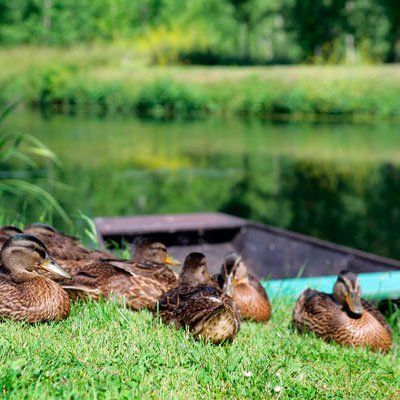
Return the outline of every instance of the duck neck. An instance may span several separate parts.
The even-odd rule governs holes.
[[[40,276],[37,273],[28,271],[26,269],[22,268],[14,268],[11,270],[9,270],[9,274],[12,280],[17,283],[22,283],[31,281]]]
[[[224,283],[222,289],[223,292],[231,296],[233,293],[232,275],[230,274],[227,276],[225,276]]]

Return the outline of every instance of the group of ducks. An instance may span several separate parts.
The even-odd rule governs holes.
[[[131,260],[118,259],[107,251],[87,249],[74,237],[62,233],[47,225],[33,223],[22,230],[12,226],[0,226],[0,317],[26,321],[31,323],[52,320],[56,321],[66,318],[70,311],[70,299],[110,297],[121,299],[132,310],[147,309],[160,316],[165,323],[174,325],[178,328],[187,327],[194,337],[217,343],[233,340],[239,331],[242,319],[266,323],[271,318],[271,306],[267,293],[259,281],[249,273],[240,255],[234,252],[226,253],[219,275],[211,276],[208,270],[205,256],[201,253],[192,253],[187,256],[179,273],[175,272],[174,266],[181,264],[169,256],[165,245],[158,242],[145,240],[138,244]],[[332,340],[347,346],[367,346],[374,350],[388,351],[392,343],[390,328],[382,314],[370,303],[361,299],[361,293],[356,273],[344,269],[338,276],[332,295],[308,289],[300,295],[293,312],[293,324],[300,331],[311,331],[328,341]]]

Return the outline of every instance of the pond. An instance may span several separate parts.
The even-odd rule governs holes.
[[[83,116],[53,115],[45,118],[38,113],[22,111],[10,117],[7,123],[7,130],[33,134],[50,147],[59,157],[62,163],[61,167],[50,166],[48,174],[57,181],[69,187],[55,187],[51,189],[73,218],[80,212],[92,217],[98,216],[206,211],[223,211],[391,257],[400,258],[400,133],[397,124],[277,123],[259,120],[229,119],[206,119],[171,121],[161,121],[120,118],[100,118]],[[31,202],[15,202],[14,198],[3,198],[2,205],[31,220],[39,217],[41,211],[40,206]]]

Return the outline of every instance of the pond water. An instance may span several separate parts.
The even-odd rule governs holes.
[[[59,156],[62,167],[51,166],[43,182],[49,177],[69,186],[51,189],[72,217],[80,211],[89,216],[94,216],[209,211],[222,211],[257,220],[391,257],[400,258],[400,132],[397,124],[279,123],[256,120],[222,119],[200,119],[192,121],[156,121],[122,118],[100,118],[83,116],[53,115],[45,118],[38,113],[25,111],[14,114],[7,122],[7,130],[34,134]],[[15,202],[14,198],[3,198],[3,206],[30,219],[36,219],[41,213],[41,207],[31,201]]]

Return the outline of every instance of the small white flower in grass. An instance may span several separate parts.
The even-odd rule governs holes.
[[[275,392],[278,393],[282,391],[282,387],[280,386],[275,386],[274,389]]]
[[[244,374],[245,377],[251,377],[252,376],[252,372],[250,371],[245,371]]]

